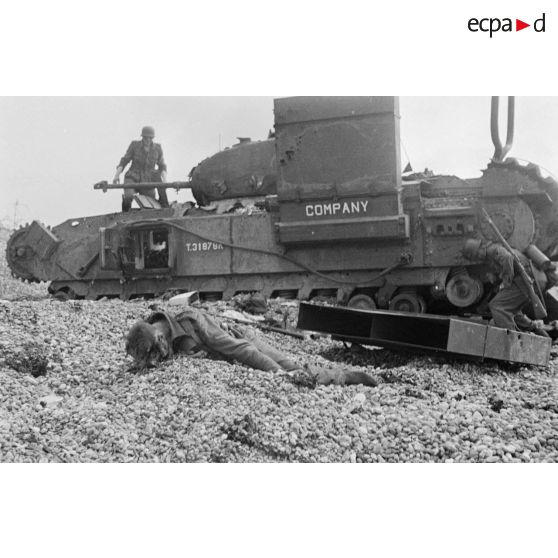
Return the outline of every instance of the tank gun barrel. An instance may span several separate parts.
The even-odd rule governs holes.
[[[92,187],[96,190],[101,190],[105,192],[108,190],[115,190],[128,188],[132,188],[139,191],[146,190],[150,190],[154,188],[160,188],[180,190],[183,189],[191,189],[192,186],[190,181],[184,182],[179,181],[175,182],[156,182],[136,183],[112,184],[107,181],[102,181],[97,183]]]

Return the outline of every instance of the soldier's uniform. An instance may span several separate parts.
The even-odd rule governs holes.
[[[250,367],[261,370],[268,371],[283,369],[288,371],[298,369],[297,365],[281,353],[270,346],[249,330],[242,331],[242,337],[234,337],[223,330],[215,320],[195,308],[189,308],[174,317],[166,312],[156,312],[149,317],[147,322],[151,324],[161,321],[166,321],[170,328],[172,351],[188,354],[204,351],[216,357],[228,360],[233,360]]]
[[[162,148],[160,144],[152,143],[148,149],[145,149],[143,143],[140,139],[139,141],[132,141],[125,154],[120,161],[119,165],[123,170],[131,161],[131,166],[125,175],[124,182],[126,184],[150,182],[161,182],[161,172],[166,171],[167,167],[165,162]],[[135,191],[133,188],[124,188],[123,207],[125,212],[130,205]],[[168,207],[168,200],[165,188],[157,188],[160,202],[163,207]],[[155,199],[155,189],[141,192]]]

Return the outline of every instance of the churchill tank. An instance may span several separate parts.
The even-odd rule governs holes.
[[[201,162],[184,182],[167,184],[167,188],[190,188],[194,201],[163,208],[141,191],[153,188],[152,184],[136,185],[138,207],[129,212],[73,218],[51,228],[35,221],[14,232],[7,245],[7,260],[14,275],[26,281],[50,281],[49,290],[56,298],[145,297],[168,292],[197,291],[204,300],[227,299],[239,293],[258,292],[266,296],[307,300],[319,296],[333,297],[340,303],[356,308],[459,314],[481,314],[495,292],[490,269],[481,262],[468,261],[462,251],[468,239],[499,240],[484,214],[513,248],[534,251],[543,258],[555,258],[558,244],[558,183],[533,164],[522,164],[508,155],[514,136],[514,98],[508,100],[508,133],[504,144],[498,130],[499,98],[492,98],[491,130],[495,151],[481,177],[469,179],[431,173],[405,174],[401,171],[399,102],[397,97],[293,97],[274,100],[274,132],[262,143],[240,138],[239,144]],[[103,191],[121,186],[101,182],[94,187]]]

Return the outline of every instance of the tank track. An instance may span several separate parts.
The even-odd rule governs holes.
[[[501,162],[492,162],[488,165],[488,169],[500,169],[512,172],[516,172],[537,183],[538,187],[549,196],[554,201],[553,206],[558,202],[558,182],[554,177],[550,176],[545,177],[542,172],[541,167],[533,163],[529,162],[524,164],[514,158],[508,158]],[[541,221],[541,215],[538,209],[532,208],[535,218],[535,244],[542,240],[543,223]],[[541,247],[548,255],[557,249],[558,242],[554,241],[547,246]],[[552,232],[546,232],[554,239],[558,230],[558,213],[555,209],[554,228],[556,229]]]
[[[501,168],[507,170],[520,172],[538,183],[542,190],[550,194],[551,192],[558,196],[558,181],[550,176],[544,177],[542,173],[541,167],[533,163],[529,162],[525,164],[520,163],[516,158],[508,158],[501,162],[491,162],[488,166],[489,169],[494,168]]]

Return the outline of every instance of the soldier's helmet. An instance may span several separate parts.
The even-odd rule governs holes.
[[[468,239],[465,244],[464,248],[462,249],[462,253],[465,258],[469,260],[478,260],[486,258],[486,248],[483,243],[480,239]]]
[[[153,127],[149,126],[145,126],[142,128],[141,135],[143,137],[154,138],[155,136],[155,132]]]

